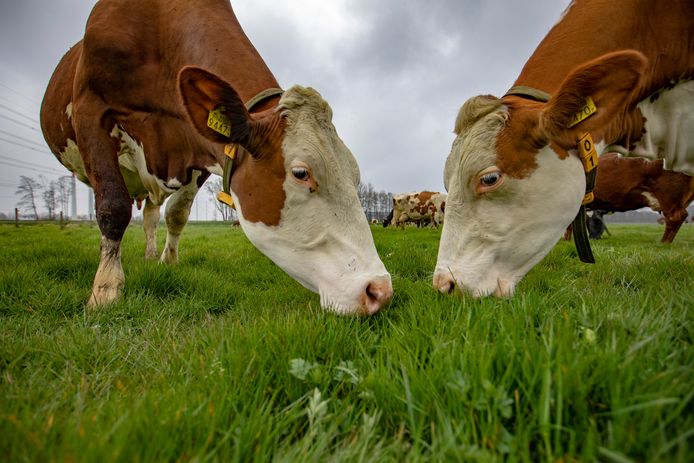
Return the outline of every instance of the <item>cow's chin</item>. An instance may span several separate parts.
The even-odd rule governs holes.
[[[442,244],[433,280],[434,287],[441,292],[450,293],[454,289],[477,298],[487,296],[509,297],[513,295],[517,284],[530,270],[548,254],[559,239],[572,219],[569,213],[561,217],[557,223],[538,222],[527,226],[513,234],[513,248],[509,244],[511,239],[501,240],[494,244],[478,242],[473,239],[466,240],[464,236],[470,232],[464,229],[456,238],[464,246],[446,246],[449,236],[445,229],[442,238]],[[445,249],[452,250],[451,254],[447,255]]]
[[[383,268],[367,272],[352,272],[348,275],[344,270],[354,263],[353,257],[349,259],[347,264],[340,268],[331,266],[326,269],[326,262],[330,262],[333,257],[325,256],[325,258],[307,259],[304,265],[288,265],[280,258],[272,260],[300,284],[311,291],[319,294],[321,307],[326,310],[341,315],[373,315],[386,305],[392,296],[392,285],[389,273]],[[321,269],[317,270],[318,266],[310,264],[311,260],[321,262]]]
[[[528,258],[523,266],[514,266],[510,270],[508,263],[491,262],[483,258],[481,263],[478,259],[462,256],[453,263],[444,262],[437,264],[433,279],[433,285],[440,292],[447,293],[456,292],[476,298],[491,296],[506,298],[513,296],[516,286],[529,270],[547,254],[551,248],[551,244],[535,255]],[[484,271],[478,271],[481,267]]]
[[[365,243],[360,240],[361,246],[350,246],[343,237],[322,234],[310,240],[297,240],[294,234],[290,233],[281,226],[267,226],[257,223],[250,223],[239,216],[241,225],[249,240],[265,255],[300,284],[311,291],[319,294],[322,308],[341,315],[373,315],[389,303],[393,293],[390,275],[379,258],[373,242]]]

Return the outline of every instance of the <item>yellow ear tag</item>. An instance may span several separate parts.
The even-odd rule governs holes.
[[[217,200],[225,204],[230,207],[235,209],[233,198],[230,194],[226,193],[227,192],[219,191],[217,195]]]
[[[589,193],[585,194],[583,199],[582,201],[582,205],[586,205],[594,201],[594,193],[592,192]]]
[[[597,111],[597,109],[591,97],[587,97],[584,106],[573,116],[571,121],[567,127],[570,128],[576,125],[582,121],[589,117]]]
[[[210,111],[208,116],[207,125],[209,127],[213,130],[219,133],[228,137],[231,135],[231,120],[222,112],[226,109],[222,106],[218,108]]]
[[[598,156],[590,133],[586,133],[579,141],[578,146],[578,153],[584,167],[586,173],[591,171],[597,167],[598,163]]]

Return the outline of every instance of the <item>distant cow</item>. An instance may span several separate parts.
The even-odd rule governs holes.
[[[388,217],[384,222],[384,226],[391,224],[394,226],[403,227],[407,223],[415,223],[418,227],[427,225],[431,223],[434,227],[438,227],[443,221],[445,206],[446,194],[435,192],[423,191],[393,195],[393,207],[391,212]]]
[[[603,233],[607,232],[609,236],[610,233],[606,225],[603,217],[606,213],[606,211],[598,210],[593,210],[589,216],[587,220],[587,225],[590,239],[601,239]]]
[[[594,240],[601,239],[602,234],[606,232],[611,235],[604,221],[603,217],[606,213],[605,211],[597,210],[586,212],[586,222],[589,238]],[[566,241],[571,240],[573,232],[573,223],[567,227],[562,238]]]
[[[671,243],[688,215],[686,208],[694,199],[694,177],[681,173],[663,169],[663,160],[651,161],[640,158],[625,158],[613,152],[600,156],[594,193],[595,197],[589,208],[610,212],[623,212],[648,207],[663,214],[666,227],[661,240],[664,243]]]
[[[67,52],[51,78],[41,108],[41,125],[48,145],[62,163],[95,191],[97,221],[101,232],[101,258],[88,305],[95,308],[117,299],[125,283],[121,260],[121,240],[130,221],[133,199],[145,199],[145,229],[151,231],[158,220],[159,206],[169,197],[166,209],[167,239],[161,262],[177,263],[178,243],[196,193],[211,173],[224,176],[224,202],[235,203],[241,226],[251,242],[301,284],[320,294],[322,306],[339,313],[375,313],[392,297],[391,279],[377,254],[368,224],[357,195],[359,172],[356,160],[337,134],[332,122],[332,110],[315,89],[294,86],[284,91],[242,29],[228,1],[148,0],[100,0],[91,12],[83,39]]]

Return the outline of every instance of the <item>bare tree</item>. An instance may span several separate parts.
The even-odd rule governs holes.
[[[216,209],[220,214],[222,218],[222,221],[236,220],[236,215],[235,210],[223,203],[217,200],[217,193],[222,190],[222,178],[216,177],[218,178],[208,179],[205,185],[205,190],[212,195],[212,201]]]
[[[39,220],[39,216],[36,204],[37,196],[42,188],[42,185],[37,181],[32,178],[25,176],[20,176],[20,180],[19,185],[15,193],[20,195],[20,199],[17,203],[17,207],[28,207],[33,213],[35,220]]]
[[[57,207],[57,181],[44,182],[42,196],[45,206],[48,212],[48,216],[49,220],[53,220],[55,218],[55,214]]]
[[[374,219],[381,221],[388,215],[392,207],[392,194],[385,191],[377,191],[371,183],[364,183],[360,182],[357,189],[358,196],[368,220],[370,221]]]
[[[67,217],[68,213],[68,209],[72,192],[71,188],[72,184],[71,182],[72,180],[70,175],[66,175],[59,178],[57,184],[57,192],[58,200],[60,207],[60,209]]]

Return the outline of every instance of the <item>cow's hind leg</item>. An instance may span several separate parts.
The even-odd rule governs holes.
[[[199,172],[196,172],[191,182],[177,190],[169,199],[166,206],[165,217],[167,228],[167,234],[166,243],[161,257],[160,262],[164,263],[175,264],[178,262],[178,245],[180,236],[188,220],[190,212],[195,196],[199,190],[198,181]]]
[[[146,241],[145,259],[155,259],[158,257],[156,237],[156,232],[160,217],[160,206],[154,204],[148,197],[145,202],[143,213],[143,225]]]
[[[77,142],[85,167],[86,173],[94,190],[97,222],[101,232],[100,262],[95,277],[91,296],[87,304],[92,308],[107,304],[118,298],[124,285],[124,273],[122,268],[120,246],[123,235],[131,218],[132,202],[118,165],[119,141],[110,136],[107,130],[113,126],[105,115],[106,111],[85,100],[76,103],[73,112]]]
[[[679,209],[674,211],[664,212],[664,215],[666,226],[664,233],[662,237],[661,242],[666,243],[672,243],[681,226],[685,221],[688,215],[686,209]]]

